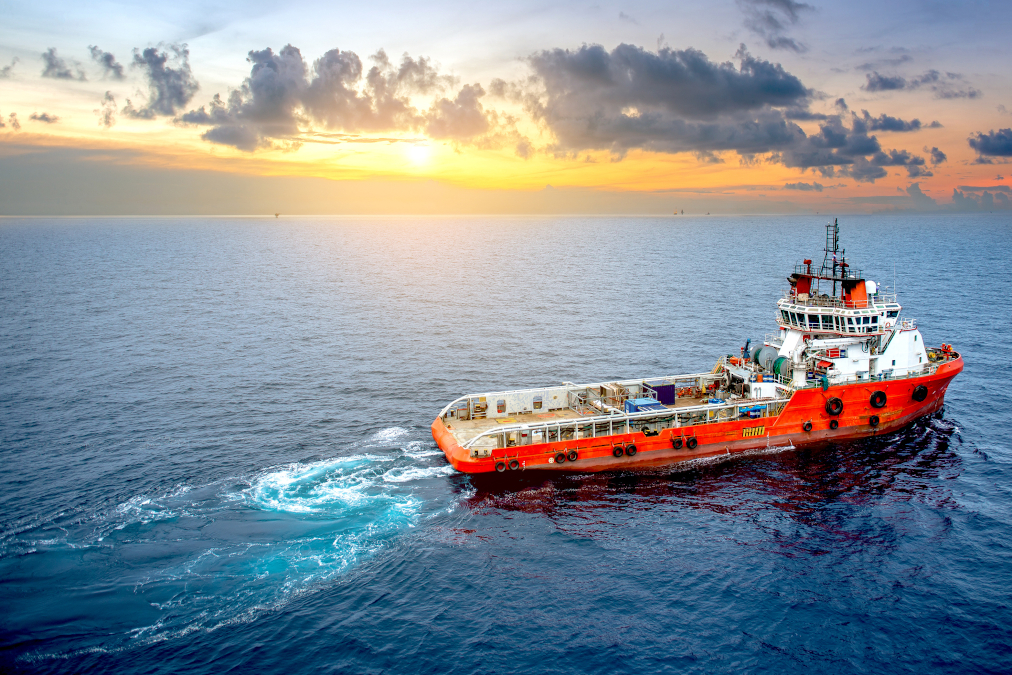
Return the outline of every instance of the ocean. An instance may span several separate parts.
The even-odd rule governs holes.
[[[0,219],[0,672],[178,673],[779,673],[1005,673],[1012,657],[1012,359],[1008,358],[1012,310],[1012,215],[840,216],[841,241],[853,266],[898,295],[930,345],[952,342],[967,364],[948,390],[944,411],[891,435],[817,449],[797,449],[649,470],[594,474],[465,476],[450,468],[430,437],[430,423],[449,400],[470,392],[709,370],[717,358],[775,331],[774,308],[795,262],[822,256],[827,216],[697,217],[376,217]]]

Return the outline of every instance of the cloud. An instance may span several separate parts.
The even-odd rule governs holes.
[[[811,92],[799,80],[778,65],[750,56],[743,47],[738,53],[740,65],[712,63],[701,51],[663,48],[655,53],[633,45],[622,44],[609,52],[599,45],[585,45],[577,50],[554,49],[538,52],[527,59],[540,90],[537,95],[494,82],[493,92],[505,93],[522,102],[535,120],[548,126],[557,138],[557,149],[562,152],[602,149],[621,155],[633,147],[665,152],[734,150],[750,153],[766,152],[787,144],[804,133],[774,106],[806,109]]]
[[[123,65],[116,60],[113,54],[103,51],[96,46],[92,45],[89,48],[92,59],[102,67],[104,77],[111,77],[117,80],[122,80],[125,78]]]
[[[10,113],[7,119],[6,124],[3,120],[2,116],[0,116],[0,128],[6,128],[8,125],[11,126],[14,131],[19,131],[21,127],[20,123],[17,118],[17,113]]]
[[[793,0],[738,0],[738,6],[745,15],[744,26],[750,31],[764,39],[768,47],[775,49],[785,49],[797,52],[807,52],[807,46],[787,36],[788,29],[798,24],[803,13],[814,10],[813,6]]]
[[[1008,110],[1004,105],[999,105],[997,106],[997,110],[1000,114],[1007,115],[1012,115],[1012,111]],[[13,62],[12,65],[13,67]]]
[[[247,151],[277,146],[278,141],[315,140],[309,132],[313,125],[351,133],[402,132],[425,131],[433,139],[472,143],[486,147],[520,142],[523,138],[515,132],[514,119],[484,109],[480,99],[486,94],[480,84],[465,85],[452,97],[439,97],[424,112],[413,105],[412,96],[437,94],[456,84],[454,77],[441,74],[427,58],[404,55],[399,63],[393,63],[382,49],[369,59],[374,63],[367,71],[356,53],[332,48],[308,67],[299,49],[289,44],[276,53],[271,49],[249,51],[250,75],[224,99],[217,93],[207,105],[178,116],[176,122],[210,127],[201,137],[211,142],[228,145]],[[520,153],[530,153],[529,145],[518,148]]]
[[[0,79],[10,79],[12,76],[14,67],[19,61],[18,57],[14,57],[9,65],[0,68]]]
[[[912,56],[908,54],[903,54],[892,58],[884,58],[861,64],[855,67],[857,70],[868,71],[874,71],[885,66],[894,67],[912,61]]]
[[[786,183],[783,189],[788,190],[810,191],[823,192],[824,186],[817,182],[810,183],[800,182],[795,183]]]
[[[933,166],[946,162],[947,158],[946,154],[937,147],[927,148],[926,146],[922,149],[930,155],[930,160]]]
[[[871,117],[867,110],[862,110],[863,117],[859,118],[855,113],[853,123],[854,129],[862,128],[871,131],[881,131],[902,132],[915,131],[920,129],[922,125],[919,119],[913,119],[909,121],[883,114],[877,117]]]
[[[634,17],[630,15],[620,11],[618,17],[622,21],[634,24],[635,25],[639,25],[639,23]]]
[[[115,125],[116,121],[115,116],[117,108],[115,99],[110,91],[106,91],[101,104],[101,108],[93,111],[99,116],[99,125],[108,129]]]
[[[924,193],[920,188],[919,183],[916,182],[909,185],[905,192],[913,199],[915,207],[933,207],[937,204],[934,199]]]
[[[41,122],[49,124],[56,123],[60,117],[44,112],[42,113],[32,113],[29,118],[30,120],[35,121]]]
[[[985,156],[992,157],[1012,157],[1012,128],[1007,128],[996,131],[993,130],[986,133],[977,132],[969,137],[968,142],[971,148],[977,151],[981,158]]]
[[[69,64],[63,59],[58,56],[55,48],[50,48],[40,56],[45,64],[45,66],[42,72],[42,77],[57,79],[85,81],[87,79],[85,73],[80,69],[79,65],[76,61]]]
[[[1004,185],[990,186],[973,186],[961,185],[957,188],[962,191],[971,192],[979,192],[992,190],[997,192],[1012,193],[1012,188]]]
[[[956,211],[983,211],[1006,210],[1012,209],[1012,201],[1004,191],[994,194],[986,190],[980,195],[965,193],[954,187],[951,206]]]
[[[135,50],[134,57],[132,65],[142,70],[147,80],[149,91],[146,105],[140,108],[135,107],[128,98],[122,113],[137,119],[152,119],[158,116],[174,115],[188,104],[200,87],[193,77],[188,60],[189,52],[186,44],[169,44],[163,52],[156,47],[147,48],[142,51]]]
[[[982,92],[970,86],[962,86],[963,77],[961,74],[950,72],[942,73],[936,70],[929,70],[920,76],[910,79],[898,75],[892,76],[882,75],[876,71],[866,74],[866,83],[860,87],[865,91],[874,92],[901,90],[914,90],[924,87],[934,92],[935,98],[940,99],[946,99],[965,98],[974,99],[982,96]]]

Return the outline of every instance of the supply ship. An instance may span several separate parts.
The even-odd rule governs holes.
[[[668,465],[697,458],[762,449],[846,441],[895,431],[941,408],[949,382],[963,369],[963,358],[949,344],[927,348],[913,318],[902,317],[897,297],[849,266],[839,247],[839,228],[836,220],[826,226],[825,258],[819,269],[807,258],[788,276],[789,288],[777,302],[777,333],[767,335],[761,345],[721,357],[710,372],[584,384],[565,383],[546,387],[465,395],[446,405],[432,424],[432,435],[455,470],[471,473],[531,470],[588,472]]]

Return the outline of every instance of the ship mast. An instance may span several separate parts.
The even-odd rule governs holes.
[[[836,297],[837,291],[837,269],[840,268],[843,272],[842,260],[838,261],[837,256],[839,252],[839,233],[838,222],[835,217],[833,222],[826,225],[826,242],[824,259],[819,276],[820,278],[833,280],[833,297]]]

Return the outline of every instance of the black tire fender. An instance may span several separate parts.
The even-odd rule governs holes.
[[[811,420],[807,421],[803,424],[803,429],[805,432],[809,432],[812,430],[813,426]]]
[[[616,445],[613,449],[612,453],[614,457],[618,458],[624,456],[624,449],[621,445]]]
[[[686,441],[686,447],[689,449],[694,449],[697,447],[698,443],[697,439],[694,437],[689,437]]]
[[[827,400],[825,407],[826,412],[830,415],[836,416],[842,413],[844,407],[843,402],[840,398],[834,397]]]
[[[683,446],[684,442],[682,438],[678,437],[673,439],[672,443],[674,449],[681,449]]]
[[[625,454],[629,456],[634,456],[637,452],[637,447],[631,443],[625,446]]]
[[[570,449],[567,454],[567,459],[571,462],[576,461],[578,457],[578,453],[576,449]]]
[[[913,389],[912,396],[913,400],[917,402],[922,402],[926,399],[928,394],[928,388],[924,385],[919,385]]]
[[[520,468],[520,464],[518,460],[516,459],[511,459],[508,464],[510,469],[511,470],[516,470]]]
[[[502,461],[500,461],[495,464],[495,470],[500,473],[505,472],[507,467],[506,468],[506,463]]]
[[[887,396],[884,391],[878,390],[873,393],[870,398],[870,405],[874,408],[878,409],[882,408],[886,405],[887,401]]]

